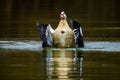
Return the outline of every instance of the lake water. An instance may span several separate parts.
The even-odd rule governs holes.
[[[120,19],[119,0],[0,0],[0,80],[120,80]],[[72,18],[81,22],[84,36],[85,48],[42,48],[42,44],[36,24],[36,22],[45,23],[50,23],[54,29],[57,27],[59,20],[59,14],[63,9],[68,16],[68,23]]]
[[[85,41],[85,47],[83,48],[42,48],[41,45],[42,47],[41,41],[23,40],[24,41],[20,40],[21,41],[0,41],[0,71],[1,71],[0,75],[0,79],[3,80],[28,80],[94,80],[92,79],[99,80],[119,80],[120,78],[120,68],[119,70],[120,64],[120,42],[106,41]]]

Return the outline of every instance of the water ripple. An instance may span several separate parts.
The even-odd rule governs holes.
[[[42,42],[40,41],[0,41],[0,48],[2,49],[6,49],[21,50],[26,50],[39,51],[43,50],[42,46]],[[80,50],[87,51],[107,51],[114,52],[112,51],[116,52],[120,52],[120,42],[118,41],[119,42],[115,42],[111,41],[113,42],[109,41],[85,41],[85,47],[84,48],[80,48]],[[74,48],[68,48],[71,49],[76,49]],[[53,49],[55,49],[54,47]]]

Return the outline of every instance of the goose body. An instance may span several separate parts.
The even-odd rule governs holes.
[[[66,14],[62,11],[60,15],[60,19],[61,18],[57,27],[55,30],[52,28],[50,24],[41,24],[37,23],[37,24],[40,34],[41,39],[43,42],[42,46],[45,47],[56,47],[63,48],[78,47],[84,47],[83,36],[81,26],[79,22],[77,21],[73,21],[73,29],[70,28],[68,23],[66,19],[67,18]]]
[[[53,36],[53,45],[56,47],[74,47],[75,45],[74,34],[72,30],[69,26],[66,20],[60,20],[60,21],[56,30],[54,31]]]

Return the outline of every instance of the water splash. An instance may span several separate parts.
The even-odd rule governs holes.
[[[41,46],[42,42],[38,41],[0,41],[0,48],[7,49],[21,50],[30,50],[35,51],[42,50],[42,44]]]
[[[120,52],[120,42],[115,42],[101,41],[89,41],[85,42],[85,48],[82,48],[82,50],[87,51],[105,51],[116,52]]]
[[[42,42],[40,41],[29,41],[25,40],[27,41],[0,41],[0,47],[1,49],[5,49],[20,50],[26,50],[35,51],[39,51],[43,50],[42,46]],[[119,41],[117,42],[101,41],[85,41],[85,47],[84,48],[80,48],[80,50],[85,51],[105,51],[116,52],[120,52],[120,42]],[[74,48],[68,48],[71,49],[76,49]],[[54,47],[53,49],[55,49]]]

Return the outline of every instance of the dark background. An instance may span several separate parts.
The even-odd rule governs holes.
[[[10,38],[39,38],[39,34],[36,26],[36,22],[45,23],[49,23],[55,28],[56,28],[59,21],[60,20],[59,17],[60,12],[64,10],[66,13],[68,17],[68,20],[73,19],[79,20],[81,23],[83,27],[84,37],[87,38],[97,38],[95,37],[102,38],[119,38],[120,22],[120,4],[119,6],[120,1],[118,0],[0,0],[0,37],[1,39]]]

